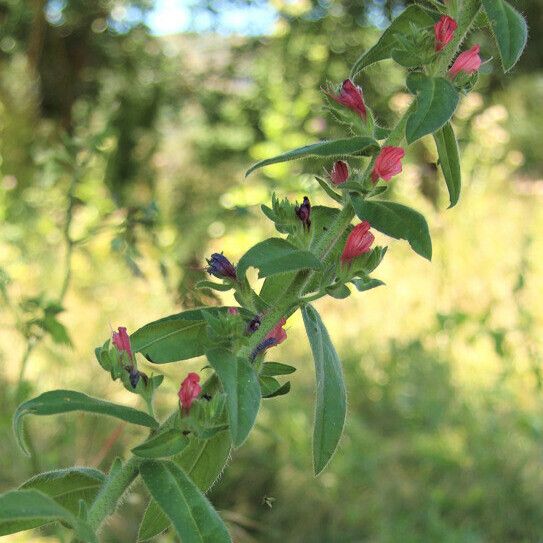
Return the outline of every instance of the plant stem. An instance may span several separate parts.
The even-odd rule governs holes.
[[[98,530],[105,518],[114,513],[118,503],[127,489],[137,476],[140,462],[141,461],[133,455],[123,465],[119,466],[114,462],[107,479],[93,503],[88,513],[88,523],[94,531]]]

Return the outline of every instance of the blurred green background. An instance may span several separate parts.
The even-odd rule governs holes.
[[[143,435],[133,427],[78,414],[27,421],[35,455],[29,460],[18,451],[11,430],[11,415],[18,402],[50,388],[71,388],[134,406],[136,400],[101,371],[92,352],[120,324],[133,330],[147,322],[188,307],[220,301],[209,292],[194,289],[203,276],[204,256],[223,250],[235,263],[248,247],[273,231],[258,209],[274,192],[300,200],[307,193],[313,203],[330,204],[311,176],[332,164],[291,163],[270,167],[244,181],[243,172],[252,161],[341,132],[324,111],[321,86],[342,81],[359,53],[371,44],[404,2],[345,0],[133,0],[1,0],[0,5],[0,449],[0,492],[15,486],[39,470],[87,464],[107,470],[115,456],[124,454]],[[460,204],[450,211],[431,138],[410,147],[404,173],[393,181],[394,197],[422,211],[429,219],[435,250],[432,264],[411,253],[403,242],[384,240],[391,248],[377,274],[388,286],[341,301],[322,301],[318,306],[344,363],[349,395],[348,425],[341,446],[327,470],[317,480],[312,476],[311,443],[314,385],[311,357],[298,315],[288,322],[289,340],[273,351],[273,359],[298,366],[290,395],[266,402],[250,440],[237,452],[210,496],[240,543],[539,542],[543,539],[543,38],[543,7],[540,0],[517,2],[533,30],[527,52],[511,74],[502,75],[496,58],[487,64],[474,92],[463,100],[455,120],[463,157],[464,189]],[[402,72],[385,62],[368,70],[361,79],[367,99],[381,123],[391,122],[407,105]],[[133,542],[147,498],[138,486],[103,533],[106,542]],[[198,361],[158,367],[167,377],[158,395],[159,412],[165,414],[176,405],[176,390],[187,372],[205,365]],[[69,533],[59,526],[7,537],[5,541],[69,541]],[[475,36],[486,59],[496,54],[487,35]],[[174,536],[165,534],[156,541],[171,542]]]

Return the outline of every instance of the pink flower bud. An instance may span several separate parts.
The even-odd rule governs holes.
[[[239,310],[235,307],[229,307],[228,310],[228,314],[233,315],[237,315],[239,314]]]
[[[370,231],[370,224],[366,221],[364,221],[355,226],[347,238],[343,252],[341,256],[341,263],[344,264],[361,255],[369,252],[375,239],[374,235]]]
[[[202,389],[199,383],[201,377],[197,374],[191,371],[182,382],[178,393],[181,409],[184,414],[188,414],[195,398],[196,400]]]
[[[441,51],[444,47],[446,45],[453,39],[456,28],[457,29],[458,25],[454,19],[446,15],[441,17],[439,21],[434,25],[435,41],[436,39],[435,49],[437,52]]]
[[[363,98],[363,94],[361,88],[355,85],[351,80],[347,79],[343,83],[339,94],[334,95],[327,92],[326,93],[329,97],[338,103],[354,111],[365,121],[367,113]]]
[[[376,183],[379,178],[388,181],[395,175],[396,175],[402,171],[402,166],[401,161],[405,155],[404,149],[400,147],[388,146],[382,148],[376,160],[371,176],[372,182]]]
[[[335,162],[332,169],[330,173],[330,179],[334,185],[339,185],[347,181],[349,177],[349,169],[347,163],[341,160]]]
[[[468,74],[471,74],[479,70],[482,61],[479,55],[480,49],[480,45],[474,45],[471,49],[463,52],[459,55],[449,71],[450,76],[453,78],[457,76],[459,72],[464,72]]]
[[[119,327],[117,332],[113,332],[112,337],[112,342],[115,347],[119,353],[126,352],[131,360],[133,357],[129,335],[127,333],[127,327]]]

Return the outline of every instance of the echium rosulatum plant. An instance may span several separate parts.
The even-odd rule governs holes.
[[[362,292],[383,284],[373,276],[387,249],[374,245],[374,230],[408,242],[415,252],[430,260],[433,248],[426,220],[419,212],[382,197],[401,170],[407,146],[426,136],[433,136],[452,207],[458,202],[461,184],[459,151],[451,122],[460,98],[475,86],[481,62],[479,45],[465,43],[470,31],[485,27],[493,34],[505,72],[514,66],[526,43],[527,27],[523,17],[504,0],[434,0],[410,6],[393,21],[374,46],[357,59],[348,78],[334,88],[330,86],[322,92],[331,114],[347,128],[346,138],[312,144],[254,164],[247,173],[266,165],[307,157],[329,160],[328,175],[316,179],[333,205],[313,207],[306,196],[295,203],[274,196],[272,206],[262,208],[267,218],[274,222],[279,235],[256,244],[234,265],[227,255],[215,253],[206,262],[211,279],[200,286],[234,293],[237,307],[206,307],[182,312],[148,324],[129,335],[122,326],[95,352],[100,365],[129,392],[140,395],[147,409],[142,411],[65,389],[47,392],[18,406],[13,425],[23,451],[27,453],[22,420],[29,414],[41,416],[78,410],[113,417],[150,429],[147,439],[133,447],[128,460],[116,459],[107,475],[94,469],[78,467],[40,474],[0,497],[0,536],[57,521],[74,529],[76,539],[96,543],[98,531],[135,479],[140,476],[151,498],[139,528],[139,540],[146,540],[171,526],[183,542],[219,543],[232,541],[227,527],[204,495],[224,469],[232,450],[241,446],[253,427],[262,399],[286,395],[291,384],[283,379],[296,368],[268,360],[277,345],[287,340],[286,320],[300,308],[315,364],[317,386],[313,442],[314,474],[318,474],[327,466],[340,440],[346,416],[346,397],[340,360],[324,324],[311,302],[327,295],[340,299],[348,297],[351,286]],[[357,80],[366,67],[389,58],[406,69],[406,85],[414,100],[392,129],[378,125]],[[163,421],[157,420],[153,411],[153,396],[163,379],[162,375],[148,376],[137,368],[140,356],[156,367],[201,356],[207,359],[200,373],[181,371],[178,398],[172,398],[173,413]],[[265,282],[257,294],[245,273],[255,267]]]

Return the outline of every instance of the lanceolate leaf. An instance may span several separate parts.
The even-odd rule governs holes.
[[[282,384],[273,377],[267,376],[260,376],[259,379],[262,397],[263,398],[271,398],[287,394],[290,392],[290,383],[288,380],[286,383]]]
[[[246,439],[255,422],[260,404],[261,394],[257,375],[253,367],[246,361],[223,349],[213,349],[206,352],[208,360],[215,371],[222,385],[227,398],[226,402],[228,414],[230,432],[234,447],[239,447]]]
[[[181,430],[177,429],[171,429],[160,433],[152,437],[131,451],[137,456],[147,458],[161,458],[170,457],[180,453],[189,443],[188,438],[182,434]]]
[[[231,543],[231,538],[222,520],[210,503],[194,483],[179,466],[172,462],[166,461],[146,461],[141,466],[140,473],[150,493],[169,519],[183,543]]]
[[[130,338],[133,351],[142,353],[150,362],[160,364],[179,361],[203,355],[207,346],[206,322],[204,318],[204,311],[213,315],[227,311],[226,307],[220,308],[203,308],[186,311],[163,318],[145,325],[132,334]]]
[[[346,416],[346,392],[340,360],[330,339],[327,331],[318,313],[311,305],[307,305],[302,310],[303,319],[315,363],[316,375],[316,403],[313,442],[313,457],[315,474],[318,475],[326,466],[335,452],[342,434]]]
[[[509,71],[516,63],[520,57],[527,43],[528,31],[527,25],[524,17],[505,0],[483,0],[482,3],[491,26],[499,50],[503,68],[505,72]]]
[[[431,261],[432,253],[432,245],[427,222],[422,214],[404,205],[388,201],[364,200],[357,196],[352,196],[351,200],[357,216],[362,220],[367,220],[372,227],[383,233],[396,239],[404,239],[408,241],[413,250],[425,258]]]
[[[412,93],[417,95],[415,109],[408,119],[406,127],[406,139],[409,144],[424,136],[432,133],[439,129],[451,118],[455,111],[459,100],[458,92],[450,82],[443,78],[432,78],[420,73],[412,73],[407,80],[407,86]]]
[[[448,189],[450,202],[450,208],[454,207],[459,199],[461,191],[461,169],[458,145],[454,131],[450,123],[446,123],[438,132],[434,133],[434,137],[438,153],[440,166]]]
[[[399,16],[395,18],[387,29],[383,33],[377,44],[364,53],[355,63],[351,71],[351,79],[355,78],[358,73],[365,68],[377,62],[390,58],[393,50],[398,44],[396,34],[406,34],[411,32],[411,27],[422,29],[430,27],[439,19],[439,13],[427,10],[417,5],[413,5],[406,8]]]
[[[92,468],[80,467],[69,468],[57,470],[41,473],[33,477],[21,485],[20,489],[32,489],[37,490],[47,495],[52,498],[59,504],[74,514],[78,513],[80,500],[83,500],[89,506],[94,499],[105,479],[105,475],[100,471]]]
[[[270,238],[254,246],[240,259],[237,270],[239,276],[243,277],[250,266],[252,266],[259,269],[259,277],[267,277],[281,273],[306,269],[312,269],[316,270],[321,267],[321,263],[311,252],[299,249],[286,240],[279,238]]]
[[[188,446],[174,460],[203,492],[207,492],[219,477],[223,470],[230,456],[231,444],[229,432],[223,431],[207,440],[191,438]],[[138,541],[145,541],[159,534],[170,526],[171,522],[152,498],[146,510],[139,530]]]
[[[379,148],[378,143],[370,137],[358,136],[354,137],[330,141],[324,141],[298,148],[272,158],[263,160],[253,165],[245,174],[246,177],[256,170],[268,165],[299,159],[311,157],[329,158],[334,157],[341,157],[371,154]]]
[[[10,534],[56,521],[62,521],[74,528],[78,537],[86,543],[97,543],[97,539],[90,527],[50,497],[36,490],[14,490],[0,495],[0,536]]]
[[[147,413],[128,407],[91,397],[79,392],[67,390],[57,390],[46,392],[35,398],[22,403],[16,410],[13,421],[13,427],[20,446],[24,453],[28,455],[28,450],[24,441],[23,430],[23,420],[26,415],[30,414],[42,416],[77,411],[81,411],[114,417],[131,423],[151,428],[158,428],[158,422]]]
[[[260,374],[262,376],[270,376],[272,377],[280,375],[287,375],[295,372],[296,368],[292,366],[286,364],[275,362],[267,362],[263,364]]]

